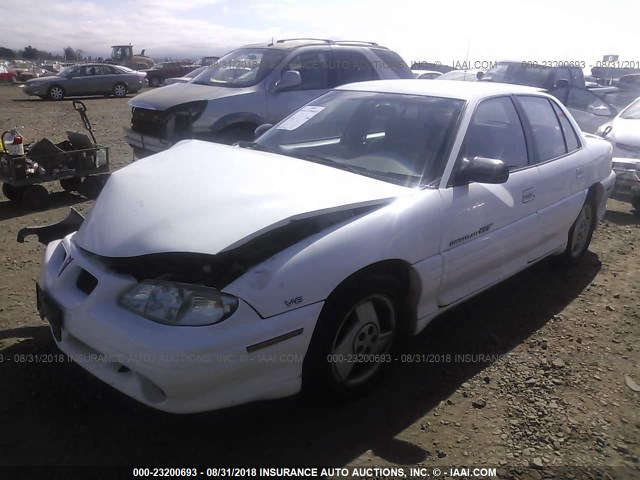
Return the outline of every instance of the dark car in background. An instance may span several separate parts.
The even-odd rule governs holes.
[[[485,73],[480,80],[484,81],[506,83],[537,87],[546,91],[557,98],[567,107],[582,130],[588,133],[595,133],[599,126],[609,121],[618,114],[619,109],[616,108],[599,95],[593,90],[587,89],[584,74],[581,68],[577,66],[549,66],[527,61],[501,61]]]
[[[146,73],[146,76],[150,87],[157,87],[164,84],[166,79],[171,78],[182,77],[200,66],[192,63],[180,62],[164,62],[155,65],[150,69],[141,70]]]
[[[98,95],[124,97],[129,93],[135,93],[143,87],[142,77],[135,71],[129,72],[116,66],[100,63],[71,66],[64,69],[55,75],[30,80],[25,83],[23,87],[25,94],[53,100],[61,100],[67,96],[90,95]]]
[[[165,85],[169,85],[177,83],[186,83],[190,81],[209,67],[210,66],[201,66],[180,77],[176,77],[168,78],[164,81]]]

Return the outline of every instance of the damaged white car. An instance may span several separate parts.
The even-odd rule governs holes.
[[[582,132],[558,100],[529,87],[475,82],[394,80],[351,84],[326,93],[267,131],[257,141],[234,147],[189,139],[113,173],[86,219],[74,213],[58,225],[22,230],[20,237],[35,233],[47,247],[37,289],[40,314],[48,319],[58,347],[88,371],[122,392],[156,409],[179,413],[208,410],[299,393],[325,394],[333,398],[350,397],[371,388],[394,357],[393,348],[403,334],[417,334],[437,315],[547,256],[560,255],[572,263],[584,254],[615,182],[609,142]]]

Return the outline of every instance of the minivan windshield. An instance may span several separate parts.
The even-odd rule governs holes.
[[[409,187],[432,184],[442,176],[456,125],[464,104],[463,100],[404,94],[334,90],[314,100],[276,125],[247,147],[289,156],[389,182]]]
[[[233,87],[247,87],[257,84],[267,76],[280,61],[287,55],[287,51],[277,49],[259,48],[241,48],[229,53],[215,62],[195,78],[192,83],[212,86]]]

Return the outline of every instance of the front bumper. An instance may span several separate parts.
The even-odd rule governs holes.
[[[630,201],[635,197],[640,195],[640,179],[638,170],[636,169],[636,165],[640,163],[640,159],[614,158],[613,161],[613,169],[616,173],[617,176],[616,183],[612,198],[624,201]]]
[[[163,151],[169,148],[173,145],[172,141],[155,137],[149,135],[138,133],[127,127],[123,129],[126,142],[135,149],[139,149],[147,155]]]
[[[46,86],[31,86],[23,85],[22,88],[24,93],[30,96],[43,96],[47,94],[46,89],[47,91]]]
[[[38,283],[43,296],[60,311],[60,325],[53,325],[57,346],[81,366],[108,384],[129,396],[156,409],[176,413],[188,413],[217,409],[254,401],[284,397],[297,393],[301,387],[302,363],[323,303],[297,309],[266,319],[261,319],[252,308],[241,300],[239,307],[232,317],[217,325],[202,327],[177,327],[156,323],[122,308],[117,302],[121,293],[137,283],[133,277],[115,273],[102,264],[99,259],[75,246],[72,234],[48,245]],[[87,283],[86,278],[96,279]]]

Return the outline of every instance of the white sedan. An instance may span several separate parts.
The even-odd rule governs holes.
[[[640,216],[640,97],[624,109],[611,121],[599,127],[597,133],[612,143],[613,147],[613,169],[617,175],[615,189],[612,196],[617,199],[631,202],[636,211]]]
[[[568,262],[578,261],[585,253],[616,179],[611,169],[611,145],[603,139],[582,133],[565,108],[555,98],[530,88],[496,83],[398,80],[344,85],[314,100],[263,134],[257,141],[233,147],[189,139],[113,173],[85,221],[73,214],[62,224],[21,232],[38,234],[48,244],[38,281],[38,309],[49,321],[58,347],[91,373],[122,392],[156,409],[179,413],[208,410],[299,393],[347,399],[371,388],[394,357],[393,348],[404,334],[418,334],[437,315],[548,256],[558,255]]]

